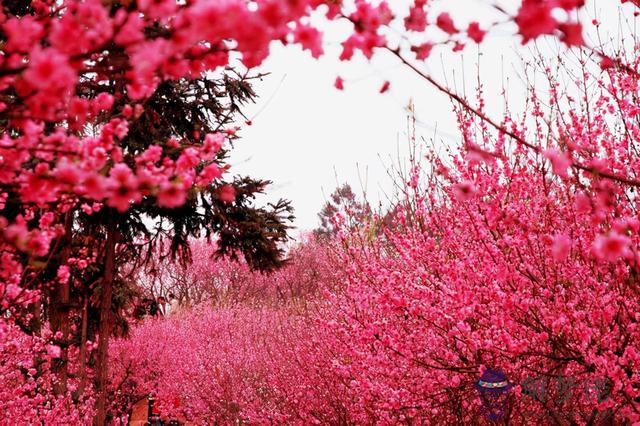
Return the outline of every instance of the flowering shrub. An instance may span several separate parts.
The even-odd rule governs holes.
[[[480,416],[477,395],[473,386],[485,368],[502,369],[518,385],[510,419],[518,424],[527,424],[532,418],[559,419],[601,418],[610,409],[614,418],[636,420],[639,355],[633,342],[638,341],[638,300],[628,292],[634,292],[633,269],[620,254],[632,244],[629,237],[601,237],[591,228],[589,215],[575,207],[578,198],[551,181],[545,173],[494,165],[491,175],[476,171],[474,178],[475,194],[459,201],[453,186],[447,190],[447,199],[421,214],[421,228],[405,228],[396,233],[387,233],[385,241],[364,247],[349,247],[350,262],[344,270],[348,286],[330,301],[345,312],[327,323],[340,337],[348,360],[340,364],[356,393],[367,403],[350,407],[360,421],[398,422],[408,418],[467,421]],[[521,392],[528,378],[552,379],[559,377],[575,382],[572,388],[557,388],[553,381],[539,400]],[[602,383],[601,389],[592,388],[584,395],[582,383]],[[625,243],[602,243],[602,238],[621,238]],[[503,184],[492,178],[500,172]],[[548,187],[546,194],[537,185]]]
[[[324,424],[345,416],[342,385],[332,377],[331,370],[327,368],[330,351],[325,345],[322,330],[314,327],[312,320],[290,309],[251,308],[243,307],[212,309],[206,306],[200,307],[163,321],[147,320],[133,332],[131,339],[114,341],[112,352],[114,372],[111,380],[115,387],[138,397],[154,394],[161,412],[166,418],[179,418],[199,424],[210,423],[228,423],[240,421],[263,424],[271,423]],[[112,407],[112,412],[126,414],[128,407],[126,403],[123,407]],[[124,402],[129,403],[133,396]]]
[[[477,109],[465,101],[455,104],[464,143],[458,153],[426,157],[432,168],[417,163],[411,170],[428,172],[427,180],[413,177],[405,186],[408,197],[395,208],[395,227],[383,228],[383,238],[368,239],[369,229],[342,233],[345,263],[342,269],[345,287],[335,289],[327,302],[338,315],[327,319],[326,324],[338,338],[337,350],[345,355],[336,366],[360,401],[347,409],[357,421],[390,423],[417,421],[463,424],[481,420],[487,407],[481,405],[474,385],[486,370],[502,370],[515,386],[504,414],[513,424],[552,423],[562,424],[631,423],[640,421],[640,351],[638,264],[639,225],[636,206],[638,126],[634,111],[639,81],[626,70],[600,69],[597,63],[584,61],[580,78],[593,84],[576,99],[568,86],[558,87],[562,73],[552,72],[555,66],[546,63],[541,72],[548,77],[550,92],[534,92],[526,116],[517,124],[507,116],[500,124],[484,116],[482,95]]]
[[[35,226],[31,206],[67,211],[75,201],[87,212],[98,210],[104,205],[122,212],[152,196],[160,207],[173,208],[183,205],[190,190],[203,187],[220,177],[224,169],[210,163],[233,131],[191,135],[186,143],[171,138],[139,150],[123,149],[120,145],[144,110],[142,105],[165,81],[194,80],[204,72],[223,69],[237,53],[246,67],[258,66],[268,55],[271,41],[300,44],[316,57],[323,53],[320,31],[301,21],[321,5],[328,20],[344,17],[353,23],[354,31],[343,44],[342,59],[350,59],[356,50],[371,58],[374,49],[388,46],[383,30],[395,17],[386,2],[375,3],[359,0],[352,6],[332,1],[309,0],[292,3],[274,0],[217,2],[204,0],[182,4],[169,1],[129,3],[109,8],[100,1],[66,1],[60,4],[41,0],[7,10],[1,21],[5,39],[0,66],[0,84],[4,100],[0,104],[0,118],[13,130],[2,134],[2,204],[24,207],[26,211],[0,215],[4,244],[30,256],[41,257],[47,253],[53,237],[61,233],[54,220]],[[518,10],[496,9],[517,25],[524,42],[546,34],[560,35],[567,44],[579,44],[580,24],[571,18],[561,21],[552,13],[557,9],[573,12],[584,6],[582,1],[541,2],[525,0]],[[431,6],[422,0],[415,0],[404,19],[407,32],[423,32],[435,25],[446,37],[405,47],[424,60],[435,44],[454,44],[458,50],[467,38],[479,43],[490,28],[482,29],[473,21],[466,30],[458,28],[449,13],[442,12],[434,19],[427,19]],[[2,276],[2,286],[16,285],[22,269],[9,251],[4,253]],[[222,185],[218,191],[220,199],[227,202],[234,200],[233,188]],[[81,134],[85,125],[96,128],[91,137]],[[9,293],[23,292],[12,288]]]
[[[155,240],[142,218],[168,219],[172,226],[172,247],[184,247],[189,237],[219,233],[222,252],[242,249],[250,266],[267,269],[281,264],[279,243],[287,238],[282,218],[291,208],[281,201],[270,211],[247,208],[247,202],[266,182],[224,183],[226,147],[239,130],[230,125],[231,113],[252,95],[244,80],[230,81],[225,71],[236,57],[249,69],[268,58],[270,43],[298,44],[315,58],[323,54],[322,33],[310,23],[312,14],[351,22],[352,30],[342,44],[341,60],[386,49],[420,74],[410,57],[425,61],[435,48],[449,47],[457,51],[511,22],[524,43],[544,35],[556,36],[567,46],[583,46],[581,0],[526,0],[506,8],[488,5],[495,15],[489,23],[463,22],[453,12],[419,0],[396,12],[386,1],[168,1],[37,0],[4,3],[0,16],[0,297],[1,325],[13,343],[4,346],[3,366],[20,365],[19,373],[7,375],[7,410],[12,420],[32,416],[47,422],[68,406],[69,422],[85,421],[91,410],[89,397],[68,398],[77,384],[67,378],[77,357],[81,376],[86,379],[86,342],[99,336],[97,424],[104,423],[108,340],[127,291],[120,267],[136,254],[139,236]],[[456,416],[470,406],[466,383],[488,363],[510,363],[512,378],[526,366],[545,373],[605,379],[607,400],[598,402],[597,410],[613,409],[617,417],[637,421],[636,283],[638,223],[635,210],[637,122],[637,60],[608,56],[597,47],[585,46],[598,60],[607,77],[597,80],[594,112],[568,97],[560,100],[557,82],[551,81],[550,104],[563,107],[566,114],[546,114],[535,97],[530,120],[497,122],[427,75],[420,75],[457,101],[467,157],[441,169],[444,184],[428,188],[434,196],[412,200],[419,229],[403,223],[403,211],[395,212],[400,225],[389,229],[385,239],[347,250],[344,290],[325,283],[327,292],[336,292],[321,319],[340,317],[324,327],[299,326],[290,314],[271,323],[286,325],[287,342],[309,357],[297,366],[318,362],[314,380],[336,377],[323,388],[294,373],[288,358],[281,360],[280,376],[264,379],[271,352],[261,353],[254,369],[261,383],[276,383],[266,391],[209,401],[198,390],[181,415],[199,419],[215,408],[223,420],[271,418],[275,421],[323,421],[339,419],[389,422],[433,416]],[[551,407],[536,399],[531,409],[560,416],[564,409],[594,409],[593,401],[581,400]],[[284,298],[317,293],[308,276]],[[28,347],[45,358],[34,374],[24,354]],[[293,406],[311,389],[325,389],[299,411]],[[48,325],[65,345],[59,347],[39,337]],[[35,320],[23,336],[7,318]],[[258,324],[262,318],[247,310],[248,323],[229,322],[228,329]],[[399,358],[416,369],[409,378],[398,375]],[[390,30],[400,21],[407,33],[396,39]],[[489,317],[482,316],[473,296],[489,306]],[[415,328],[408,330],[397,314],[409,321],[417,313]],[[157,380],[140,366],[143,384]],[[277,340],[272,353],[290,354]],[[69,324],[79,317],[83,325],[79,334]],[[358,231],[345,232],[350,243],[357,241]],[[215,391],[216,396],[229,394],[226,384]],[[492,142],[483,139],[487,131],[495,131]],[[380,93],[390,90],[391,82],[382,83]],[[479,118],[481,132],[470,132]],[[336,78],[336,88],[345,88],[344,80]],[[227,105],[214,102],[216,98],[230,99]],[[167,104],[182,106],[178,115]],[[450,379],[456,388],[441,389]],[[206,350],[197,346],[185,356]],[[494,303],[508,303],[497,312]],[[274,280],[288,281],[284,272]],[[544,147],[530,141],[549,141]],[[304,271],[290,269],[297,278]]]
[[[89,424],[94,414],[91,392],[86,392],[75,399],[72,391],[78,383],[75,379],[68,393],[61,395],[53,391],[58,378],[51,370],[51,366],[60,356],[60,347],[49,343],[43,338],[28,336],[11,323],[4,322],[0,324],[0,359],[4,360],[0,364],[0,411],[3,415],[3,421],[10,419],[18,419],[27,420],[31,423],[54,424]]]
[[[192,240],[189,244],[191,262],[187,264],[168,262],[158,253],[146,267],[138,271],[137,282],[141,289],[147,293],[165,295],[173,293],[183,306],[198,305],[205,301],[215,305],[232,306],[239,304],[282,305],[313,299],[324,287],[332,275],[326,248],[309,235],[303,235],[297,243],[288,245],[285,266],[274,271],[262,273],[254,271],[241,256],[235,259],[229,256],[216,256],[216,244],[201,240]]]
[[[262,324],[279,331],[251,348],[251,362],[233,350],[208,347],[184,356],[201,363],[216,359],[206,370],[218,365],[234,365],[230,381],[257,376],[261,386],[271,387],[282,401],[299,401],[299,385],[306,384],[307,399],[299,406],[312,407],[311,416],[257,397],[233,394],[235,418],[303,423],[313,421],[395,424],[400,422],[471,423],[483,421],[486,412],[475,385],[486,370],[502,370],[514,387],[507,400],[504,415],[514,424],[555,422],[560,424],[629,423],[640,421],[640,354],[635,343],[640,342],[638,284],[638,226],[634,174],[639,130],[633,101],[638,95],[637,80],[627,70],[610,68],[598,74],[599,64],[585,63],[585,81],[597,74],[591,89],[579,101],[559,89],[551,65],[542,70],[549,80],[549,94],[532,93],[531,107],[521,125],[506,117],[497,125],[483,115],[481,95],[477,111],[468,103],[456,108],[464,143],[456,154],[430,155],[414,166],[405,188],[407,196],[392,213],[393,223],[385,227],[368,220],[358,228],[337,214],[335,219],[342,248],[331,264],[342,285],[324,276],[324,295],[295,319],[303,322],[304,335],[288,312],[277,327],[255,311],[237,310],[240,330],[261,330]],[[302,372],[289,370],[290,346],[303,350]],[[173,411],[182,415],[201,416],[225,410],[212,409]],[[148,323],[142,328],[151,336],[171,326]],[[166,377],[168,364],[148,377]],[[230,388],[255,391],[246,381]],[[199,346],[199,333],[184,340]],[[229,315],[227,310],[196,315]],[[155,389],[169,389],[173,384],[154,384]],[[208,394],[227,395],[220,387]],[[191,392],[167,393],[164,399]],[[420,169],[429,175],[421,180]]]

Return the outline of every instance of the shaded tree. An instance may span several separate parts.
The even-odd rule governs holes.
[[[349,184],[345,183],[335,189],[318,214],[320,221],[320,226],[314,230],[314,234],[319,238],[323,238],[335,236],[339,228],[336,224],[336,220],[344,220],[349,228],[357,227],[364,224],[367,220],[371,219],[372,213],[370,206],[365,200],[360,201]]]

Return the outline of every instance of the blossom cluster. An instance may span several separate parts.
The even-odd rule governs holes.
[[[326,297],[305,314],[250,310],[205,312],[185,322],[144,323],[131,342],[122,341],[114,351],[124,363],[112,379],[129,380],[129,365],[140,380],[129,388],[158,392],[167,411],[195,420],[219,411],[222,419],[286,422],[397,422],[438,418],[460,422],[459,414],[479,409],[469,385],[485,368],[501,366],[515,382],[540,370],[587,380],[605,378],[610,385],[607,401],[571,400],[555,407],[520,398],[527,411],[562,413],[614,409],[616,418],[638,421],[637,282],[639,224],[635,204],[638,129],[638,60],[626,64],[592,49],[602,62],[581,77],[584,83],[597,73],[596,92],[575,101],[550,77],[550,104],[567,112],[555,116],[533,95],[530,121],[505,117],[499,124],[464,102],[457,112],[466,155],[445,161],[434,159],[440,177],[408,204],[418,210],[398,209],[384,237],[358,246],[359,230],[343,229],[344,250],[331,268],[340,278],[317,277]],[[492,23],[466,22],[424,0],[414,0],[406,11],[398,11],[385,1],[272,0],[103,2],[98,0],[35,0],[24,6],[7,3],[0,14],[0,302],[4,393],[0,401],[9,418],[86,422],[92,411],[90,398],[57,391],[56,360],[74,361],[78,347],[59,348],[52,337],[20,332],[22,312],[40,313],[41,292],[66,288],[74,271],[83,271],[98,258],[92,247],[82,247],[60,265],[44,288],[39,288],[52,246],[68,243],[63,219],[69,211],[98,216],[106,207],[123,214],[145,203],[166,210],[178,208],[207,188],[224,204],[237,201],[235,188],[223,184],[225,144],[236,137],[236,127],[146,140],[143,147],[125,142],[141,123],[158,123],[144,108],[165,84],[192,82],[205,75],[222,73],[238,59],[247,68],[257,67],[268,57],[271,43],[298,44],[315,58],[323,54],[322,34],[310,17],[350,21],[352,30],[342,44],[341,60],[386,49],[406,61],[408,54],[424,61],[437,46],[461,50],[469,42],[479,43],[506,23],[514,24],[523,44],[545,35],[557,37],[567,46],[584,46],[580,16],[583,0],[524,0],[511,9],[489,6],[500,16]],[[258,282],[262,287],[296,296],[318,295],[301,256],[297,267]],[[396,43],[387,36],[398,21],[409,36]],[[169,351],[157,351],[167,335],[175,336]],[[211,381],[213,388],[197,388],[201,380]],[[391,83],[385,81],[379,92],[388,92]],[[487,129],[496,131],[491,141],[486,140]],[[409,186],[418,190],[417,173]],[[243,285],[254,277],[245,270]],[[530,141],[550,141],[543,147]],[[335,87],[345,88],[338,76]]]
[[[201,306],[165,320],[148,320],[136,329],[130,339],[115,341],[112,348],[113,370],[111,380],[114,389],[127,390],[127,394],[114,394],[111,412],[117,414],[126,422],[127,411],[131,403],[151,395],[156,399],[158,409],[164,419],[178,419],[198,424],[209,423],[232,423],[240,421],[262,424],[325,424],[339,418],[343,399],[341,384],[331,377],[331,369],[327,368],[328,355],[321,329],[315,327],[312,319],[296,310],[240,307],[212,309],[208,306]]]
[[[194,317],[237,329],[217,316],[233,315],[250,336],[266,322],[269,332],[246,344],[253,359],[235,366],[227,379],[249,393],[216,399],[234,402],[234,418],[305,424],[313,421],[394,424],[407,422],[464,424],[478,422],[486,413],[475,386],[485,370],[503,370],[513,387],[507,405],[509,420],[515,424],[530,424],[534,421],[582,424],[640,422],[640,343],[638,283],[640,228],[638,220],[635,175],[640,129],[637,119],[638,80],[630,71],[616,67],[604,67],[598,61],[584,64],[582,81],[595,81],[581,98],[571,97],[568,86],[558,86],[558,73],[550,66],[541,70],[549,81],[549,91],[530,93],[530,108],[521,122],[506,116],[493,129],[484,113],[482,95],[474,112],[471,103],[455,108],[463,143],[454,153],[430,154],[413,164],[400,201],[387,218],[364,218],[356,228],[338,212],[334,223],[341,228],[335,241],[328,242],[330,272],[318,277],[322,290],[303,311],[277,311],[283,321],[276,326],[251,310],[198,312]],[[136,338],[157,343],[159,335],[179,335],[192,345],[203,345],[204,328],[176,324],[145,324]],[[224,344],[184,355],[209,373],[219,365],[228,365],[240,356]],[[174,374],[168,384],[154,383],[153,389],[172,389],[180,382],[186,387],[167,395],[199,393],[187,378],[196,367],[191,365],[180,374],[169,365],[148,375],[154,378]],[[250,337],[222,333],[217,342]],[[153,360],[172,357],[147,347]],[[185,338],[181,328],[203,330]],[[209,394],[227,395],[226,390],[210,387]],[[175,415],[203,415],[185,408]],[[300,360],[300,371],[291,368],[290,359]],[[283,403],[298,402],[296,410]],[[300,320],[305,334],[297,334]]]
[[[59,380],[52,370],[52,364],[60,357],[61,347],[47,343],[48,339],[35,336],[28,336],[15,326],[2,322],[0,326],[0,357],[4,360],[0,365],[0,408],[5,420],[10,419],[46,424],[90,424],[94,414],[92,393],[88,391],[84,392],[79,399],[73,396],[73,391],[77,390],[78,381],[74,379],[72,387],[66,394],[59,394],[53,390]]]

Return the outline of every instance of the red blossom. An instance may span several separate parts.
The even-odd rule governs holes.
[[[411,7],[409,15],[405,18],[404,22],[406,30],[420,32],[425,30],[427,25],[427,15],[425,9],[421,6],[415,6]]]
[[[606,70],[614,67],[615,65],[615,63],[611,58],[607,57],[603,57],[600,62],[600,67],[602,70]]]
[[[557,261],[561,261],[567,258],[571,249],[572,243],[571,239],[567,235],[563,234],[558,234],[553,237],[552,248],[552,254],[553,258]]]
[[[629,249],[630,239],[626,236],[613,232],[607,235],[601,235],[596,238],[593,245],[594,254],[599,258],[607,261],[614,262],[627,255]]]
[[[486,31],[482,30],[477,22],[471,22],[468,27],[467,29],[467,33],[469,37],[477,43],[480,44],[483,40],[486,34]]]
[[[317,29],[307,25],[297,25],[294,31],[294,41],[300,44],[304,49],[309,50],[314,58],[320,57],[324,51],[322,45],[322,35]]]
[[[173,182],[166,182],[161,184],[157,198],[158,198],[158,205],[162,207],[173,208],[181,206],[185,203],[186,197],[186,192],[183,186],[177,183]]]
[[[44,30],[43,25],[30,15],[19,18],[15,17],[10,18],[2,25],[8,39],[5,48],[9,51],[17,51],[26,52],[33,48],[37,42],[44,34]]]
[[[59,346],[53,345],[47,345],[47,347],[46,347],[48,355],[52,358],[60,358],[61,354],[61,350]]]
[[[507,112],[490,120],[480,93],[477,108],[454,96],[462,146],[452,146],[449,157],[413,165],[397,204],[385,218],[371,217],[352,223],[339,213],[334,217],[338,231],[326,249],[310,242],[307,255],[271,275],[253,274],[245,264],[213,263],[210,251],[201,250],[189,278],[218,305],[247,297],[251,307],[199,311],[179,321],[148,321],[133,330],[133,341],[120,340],[114,349],[115,398],[160,391],[160,406],[197,422],[227,423],[236,418],[250,423],[315,424],[475,423],[482,413],[472,386],[478,375],[501,364],[515,383],[523,384],[532,370],[583,380],[607,379],[607,402],[562,398],[544,408],[519,387],[514,393],[513,423],[531,421],[517,416],[597,412],[612,406],[615,425],[639,422],[637,381],[640,353],[632,343],[638,341],[638,298],[629,296],[638,268],[637,171],[639,166],[633,147],[638,135],[638,60],[630,50],[624,58],[602,54],[602,75],[581,74],[597,90],[573,99],[550,77],[549,99],[533,100],[517,120]],[[369,59],[379,50],[389,50],[408,61],[409,43],[418,60],[426,60],[434,46],[430,28],[456,35],[455,10],[444,2],[435,23],[427,22],[432,2],[415,0],[395,19],[387,2],[360,0],[350,2],[310,0],[208,1],[145,0],[117,2],[64,0],[32,3],[25,9],[6,1],[0,19],[4,42],[0,68],[2,130],[0,149],[0,411],[7,423],[90,424],[94,413],[93,363],[79,364],[79,350],[93,351],[98,343],[89,341],[81,349],[75,340],[82,317],[82,297],[95,310],[95,289],[103,287],[104,242],[76,238],[76,224],[85,221],[102,231],[106,205],[123,213],[148,207],[172,209],[213,192],[223,204],[236,201],[235,187],[218,182],[228,166],[222,163],[224,142],[238,137],[236,127],[203,136],[204,131],[149,134],[148,140],[125,143],[141,123],[158,123],[150,97],[160,88],[191,83],[200,76],[224,74],[238,57],[247,68],[259,65],[270,55],[272,43],[298,43],[316,59],[324,52],[321,19],[347,19],[352,23],[342,41],[341,59],[350,60],[358,50]],[[546,34],[555,36],[569,46],[582,46],[581,0],[524,0],[514,19],[524,43]],[[487,33],[474,20],[465,30],[469,39],[481,44]],[[58,290],[70,290],[74,301],[56,305]],[[272,296],[266,304],[255,303],[256,288]],[[116,246],[147,244],[123,235]],[[119,264],[115,275],[120,286],[129,272]],[[462,37],[448,37],[456,52],[464,47]],[[410,34],[397,34],[391,22],[403,23]],[[419,170],[435,172],[428,182],[421,181]],[[87,372],[84,392],[80,392],[78,374]],[[89,315],[89,333],[95,341],[94,316]],[[63,318],[65,331],[49,331]],[[120,287],[113,297],[124,297],[130,288]],[[33,323],[39,323],[29,334],[19,330]],[[46,315],[30,318],[39,306]],[[124,223],[143,228],[138,219]]]
[[[567,11],[571,11],[583,7],[585,4],[585,0],[554,0],[554,3],[558,5],[557,6],[562,8]]]
[[[428,58],[434,46],[430,43],[425,43],[418,46],[412,46],[411,50],[416,53],[416,59],[420,60],[424,60]]]
[[[444,12],[439,14],[436,21],[437,26],[443,31],[448,34],[452,35],[458,32],[451,17],[448,12]]]
[[[544,152],[545,157],[546,157],[551,161],[554,173],[555,173],[561,177],[566,177],[568,168],[570,167],[572,163],[565,153],[558,151],[554,149],[549,149]]]
[[[463,201],[471,199],[477,191],[477,189],[472,181],[464,181],[459,183],[455,184],[453,188],[455,197],[458,201]]]
[[[565,24],[560,24],[559,27],[560,31],[562,31],[563,35],[560,39],[568,46],[581,46],[585,44],[584,40],[582,36],[582,25],[579,23],[569,23]]]
[[[523,37],[522,43],[525,44],[530,40],[535,39],[542,35],[551,34],[557,29],[558,23],[552,15],[552,7],[547,1],[533,0],[524,0],[515,19],[515,21],[518,26],[520,35]]]
[[[220,187],[218,191],[218,198],[222,201],[226,203],[231,203],[235,201],[236,193],[236,192],[235,188],[231,185],[227,184]]]

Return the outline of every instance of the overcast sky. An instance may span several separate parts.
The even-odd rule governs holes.
[[[391,187],[385,168],[397,155],[406,153],[407,104],[413,99],[419,124],[418,133],[443,145],[457,143],[458,137],[450,102],[390,54],[382,51],[370,62],[359,56],[349,63],[337,60],[341,50],[339,44],[347,29],[339,26],[326,29],[326,54],[317,61],[297,47],[284,47],[274,43],[271,56],[257,71],[272,73],[254,86],[259,97],[257,104],[246,109],[247,115],[252,118],[252,125],[243,127],[240,140],[231,154],[232,172],[273,180],[273,184],[261,202],[283,198],[292,200],[296,217],[295,225],[299,231],[312,229],[318,225],[317,214],[328,196],[339,183],[349,182],[356,191],[364,184],[370,201],[384,200]],[[519,56],[528,53],[511,34],[514,29],[507,28],[487,38],[480,50],[474,45],[468,45],[463,54],[451,52],[449,48],[437,48],[422,67],[440,80],[472,93],[479,68],[491,112],[498,114],[503,107],[500,93],[503,80],[508,82],[510,103],[515,107],[523,102],[523,92],[517,73],[521,68]],[[464,1],[465,9],[451,13],[458,25],[465,28],[469,20],[491,19],[481,1]],[[345,81],[345,91],[339,91],[332,85],[339,74]],[[379,94],[379,89],[385,80],[391,81],[391,88],[386,94]],[[600,0],[600,3],[615,4],[610,0]]]

